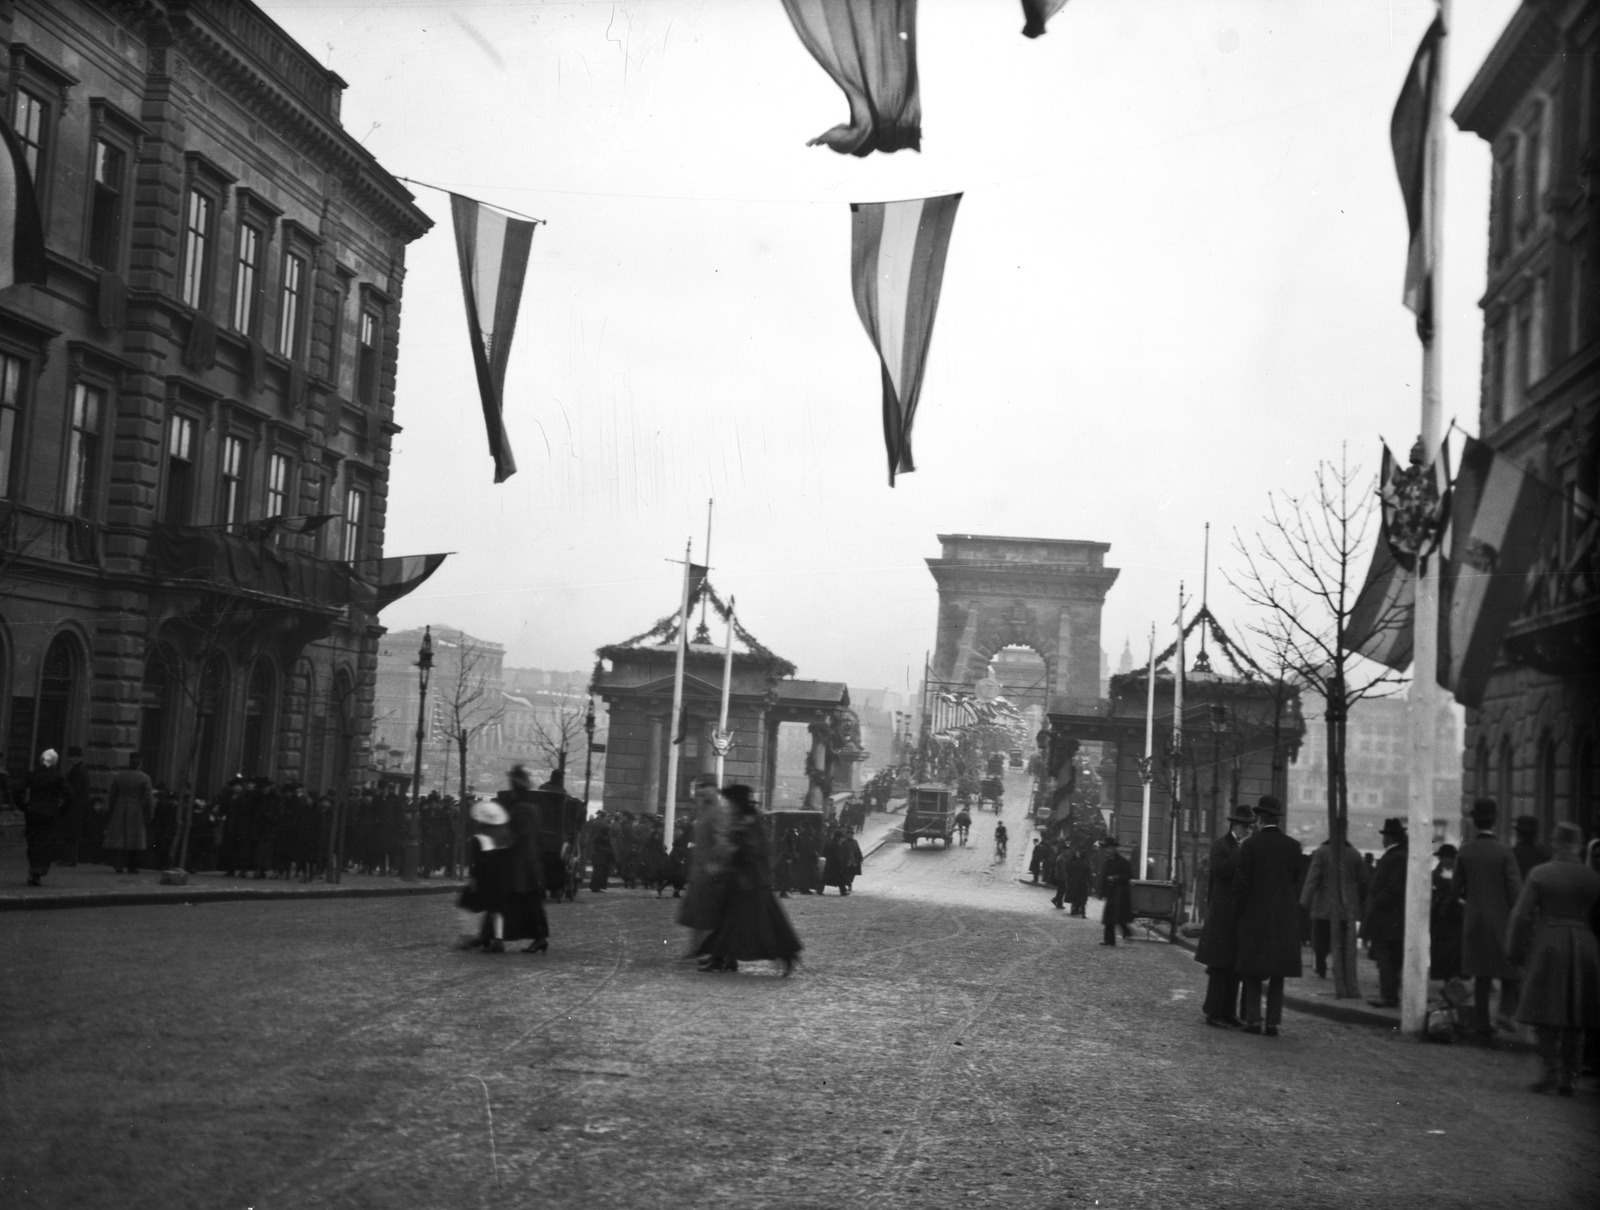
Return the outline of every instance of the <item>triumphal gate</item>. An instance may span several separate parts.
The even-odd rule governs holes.
[[[1085,541],[941,533],[942,555],[926,560],[939,589],[938,624],[930,681],[951,689],[970,688],[991,675],[991,664],[1006,696],[1020,705],[1038,704],[1044,711],[1094,711],[1100,702],[1101,614],[1104,598],[1120,573],[1103,563],[1110,544]]]

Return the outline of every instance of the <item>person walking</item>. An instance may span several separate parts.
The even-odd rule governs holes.
[[[538,837],[538,815],[532,774],[524,765],[517,765],[510,771],[510,789],[498,793],[496,800],[507,814],[510,833],[507,862],[507,882],[500,912],[504,940],[528,940],[523,952],[542,952],[548,949],[549,927],[544,905],[543,870]]]
[[[1051,901],[1057,910],[1065,910],[1067,899],[1069,868],[1074,854],[1063,845],[1058,852],[1053,847],[1050,852],[1050,863],[1045,872],[1048,883],[1056,887],[1056,893]]]
[[[827,886],[834,886],[838,888],[841,896],[847,894],[842,847],[842,832],[836,828],[828,838],[823,850],[824,866],[823,880],[824,892]]]
[[[1281,1025],[1284,978],[1302,976],[1298,884],[1303,846],[1280,830],[1282,807],[1276,796],[1262,796],[1254,810],[1260,830],[1241,843],[1235,868],[1233,892],[1238,937],[1235,969],[1242,983],[1246,1033],[1277,1036]],[[1263,1022],[1261,999],[1264,979],[1266,983],[1266,1008]]]
[[[1132,936],[1131,924],[1132,920],[1131,884],[1134,870],[1127,858],[1120,853],[1118,837],[1108,835],[1101,843],[1107,854],[1100,872],[1100,894],[1104,901],[1102,920],[1104,932],[1102,945],[1115,947],[1118,929],[1126,940]]]
[[[1343,952],[1344,934],[1361,917],[1368,890],[1367,868],[1358,851],[1346,839],[1339,865],[1339,883],[1335,885],[1333,849],[1331,839],[1323,842],[1312,855],[1301,892],[1300,904],[1309,910],[1312,929],[1312,944],[1316,974],[1320,978],[1327,978],[1327,963],[1330,952]]]
[[[1592,925],[1600,895],[1600,874],[1587,867],[1579,853],[1583,835],[1576,824],[1564,821],[1556,825],[1554,856],[1531,870],[1514,907],[1508,939],[1509,958],[1526,970],[1515,1019],[1536,1029],[1543,1073],[1532,1090],[1573,1096],[1584,1030],[1600,1028],[1600,949]]]
[[[1500,806],[1492,799],[1476,799],[1472,805],[1472,823],[1478,832],[1461,847],[1449,882],[1461,905],[1461,976],[1472,981],[1472,1008],[1479,1042],[1486,1046],[1494,1041],[1494,1025],[1490,1017],[1490,1003],[1494,995],[1494,979],[1501,983],[1499,1018],[1506,1032],[1513,1028],[1521,977],[1506,955],[1506,934],[1510,927],[1510,915],[1522,890],[1522,873],[1513,850],[1493,832]]]
[[[1378,970],[1379,996],[1368,1001],[1373,1007],[1399,1007],[1404,930],[1405,891],[1407,876],[1407,835],[1404,823],[1398,818],[1387,818],[1379,832],[1386,849],[1373,871],[1369,898],[1361,924],[1361,936],[1369,945]]]
[[[1003,822],[996,822],[994,835],[996,848],[996,861],[1003,861],[1007,855],[1008,832]]]
[[[40,886],[58,852],[60,819],[72,810],[72,792],[66,779],[58,767],[58,753],[53,749],[46,749],[41,753],[38,766],[30,772],[25,780],[21,798],[28,869],[28,886]]]
[[[1086,918],[1086,906],[1091,880],[1092,869],[1087,855],[1081,850],[1073,850],[1065,865],[1065,898],[1070,908],[1069,915],[1080,918]]]
[[[1234,897],[1234,881],[1240,847],[1250,830],[1255,815],[1241,804],[1234,807],[1228,819],[1229,830],[1212,842],[1209,855],[1208,894],[1209,907],[1194,957],[1207,971],[1207,990],[1202,1008],[1205,1024],[1213,1026],[1243,1026],[1237,1014],[1239,999],[1239,977],[1235,969],[1238,949],[1238,931]]]
[[[141,755],[137,752],[131,752],[126,767],[113,774],[108,801],[108,819],[102,844],[111,860],[115,872],[136,873],[140,854],[148,847],[148,829],[154,817],[155,807],[153,786],[150,778],[141,768]]]
[[[696,809],[691,836],[690,860],[687,886],[676,915],[677,924],[691,930],[691,943],[683,958],[699,956],[705,937],[718,923],[720,886],[718,880],[724,858],[723,847],[726,840],[730,818],[728,807],[713,778],[703,776],[695,783],[694,794]]]
[[[853,836],[846,832],[841,841],[840,848],[843,882],[840,888],[841,894],[847,896],[853,892],[853,882],[862,872],[864,859],[860,845]]]
[[[1534,815],[1523,815],[1516,818],[1513,825],[1516,838],[1512,851],[1517,862],[1521,879],[1525,881],[1530,871],[1538,865],[1550,860],[1550,852],[1539,843],[1539,821]]]
[[[770,848],[764,824],[752,801],[749,787],[732,783],[721,792],[728,805],[725,832],[726,855],[718,876],[722,889],[716,922],[697,950],[703,957],[701,969],[707,972],[734,972],[742,961],[774,960],[782,964],[784,977],[789,977],[803,946],[773,891]]]
[[[492,953],[504,953],[504,911],[510,882],[511,832],[508,813],[497,801],[474,802],[470,810],[473,833],[469,836],[468,883],[458,896],[458,907],[465,911],[480,914],[482,918],[478,931],[464,934],[458,946],[462,949],[480,949]]]
[[[1034,846],[1030,854],[1029,869],[1032,883],[1036,885],[1040,883],[1042,875],[1047,883],[1051,877],[1055,857],[1053,845],[1041,835],[1034,838]],[[956,826],[961,827],[960,818],[958,814]],[[965,843],[965,830],[963,829],[962,843]]]

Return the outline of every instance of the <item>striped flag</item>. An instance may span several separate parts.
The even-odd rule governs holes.
[[[1527,602],[1530,572],[1549,523],[1557,514],[1555,493],[1487,444],[1468,437],[1454,485],[1447,559],[1442,567],[1438,678],[1463,706],[1479,707],[1506,629]]]
[[[476,200],[451,193],[451,206],[470,337],[491,455],[495,464],[494,482],[501,483],[517,470],[503,420],[503,386],[536,222],[514,218]]]
[[[1346,648],[1399,671],[1411,663],[1414,638],[1415,581],[1419,559],[1426,559],[1437,546],[1445,527],[1450,503],[1448,442],[1425,471],[1414,464],[1420,461],[1420,442],[1413,452],[1413,467],[1403,470],[1385,444],[1380,475],[1380,533],[1364,583],[1351,610],[1346,627]]]
[[[368,612],[377,613],[390,604],[411,592],[429,578],[448,556],[448,552],[427,554],[387,557],[356,565],[363,569],[359,574],[362,580],[373,592],[373,600],[364,606]]]
[[[840,153],[864,157],[875,151],[890,153],[903,149],[920,150],[920,103],[916,63],[916,0],[783,0],[783,6],[803,45],[847,96],[851,119],[808,141],[808,146],[825,145]]]
[[[0,290],[21,283],[45,284],[47,280],[47,262],[43,225],[32,178],[25,156],[25,149],[7,121],[0,117],[0,136],[4,142],[4,154],[0,154]]]
[[[1391,147],[1408,220],[1409,242],[1403,297],[1404,305],[1416,315],[1418,337],[1425,343],[1431,342],[1433,329],[1433,242],[1429,228],[1434,210],[1431,199],[1435,188],[1430,148],[1441,45],[1445,32],[1442,19],[1436,18],[1422,39],[1411,64],[1391,117]]]
[[[915,470],[910,439],[940,291],[947,249],[961,193],[944,196],[883,203],[852,203],[852,284],[857,311],[880,356],[883,424],[891,487],[897,474]]]

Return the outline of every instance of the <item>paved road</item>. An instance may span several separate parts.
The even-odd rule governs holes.
[[[491,956],[450,951],[457,914],[440,898],[127,908],[11,915],[0,927],[0,1207],[259,1207],[762,1207],[803,1209],[969,1207],[1592,1207],[1600,1179],[1594,1143],[1600,1098],[1590,1086],[1574,1101],[1529,1095],[1527,1057],[1404,1042],[1379,1032],[1293,1015],[1277,1041],[1209,1029],[1199,1022],[1200,968],[1183,952],[1154,941],[1101,949],[1096,925],[1052,911],[1044,894],[988,870],[983,844],[943,855],[889,846],[870,862],[854,896],[786,900],[808,948],[799,974],[787,981],[766,970],[707,976],[673,958],[683,943],[668,900],[619,891],[554,908],[550,954]]]

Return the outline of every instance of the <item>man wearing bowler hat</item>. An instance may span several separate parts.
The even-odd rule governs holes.
[[[1254,810],[1261,828],[1240,845],[1234,876],[1234,904],[1238,936],[1235,969],[1242,983],[1247,1033],[1277,1036],[1281,1021],[1284,978],[1302,976],[1298,890],[1302,853],[1301,843],[1281,832],[1282,805],[1275,796],[1262,796]],[[1263,980],[1266,984],[1266,1015],[1263,1023],[1261,1003]]]
[[[1398,1007],[1403,950],[1407,863],[1407,835],[1404,823],[1398,818],[1387,818],[1379,832],[1386,849],[1374,868],[1368,902],[1361,926],[1361,937],[1369,943],[1378,969],[1379,995],[1368,1002],[1375,1007]]]
[[[1520,893],[1522,879],[1513,850],[1499,839],[1494,830],[1498,814],[1496,801],[1482,796],[1474,801],[1470,813],[1477,834],[1460,847],[1452,877],[1452,892],[1464,902],[1461,929],[1461,975],[1474,981],[1474,1007],[1477,1041],[1487,1045],[1493,1037],[1490,1006],[1495,979],[1501,980],[1499,1017],[1508,1031],[1514,1029],[1513,1018],[1518,1002],[1520,972],[1508,960],[1505,943],[1513,909]]]
[[[1131,936],[1132,909],[1131,898],[1132,865],[1120,852],[1118,839],[1114,835],[1107,837],[1101,842],[1107,853],[1100,875],[1100,891],[1105,903],[1102,919],[1104,930],[1103,945],[1116,946],[1116,934],[1119,928],[1125,938]]]
[[[1234,908],[1234,878],[1240,846],[1249,833],[1254,817],[1248,807],[1235,805],[1229,817],[1229,830],[1214,840],[1210,849],[1208,887],[1208,912],[1194,959],[1205,966],[1208,979],[1203,1012],[1206,1023],[1213,1026],[1236,1026],[1244,1024],[1237,1017],[1239,981],[1235,968],[1237,949],[1237,919]]]

